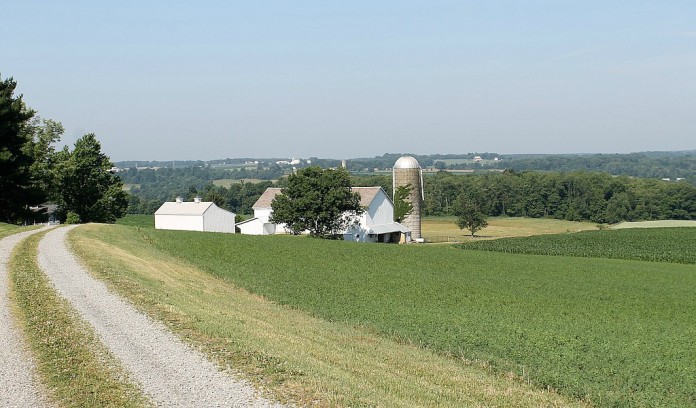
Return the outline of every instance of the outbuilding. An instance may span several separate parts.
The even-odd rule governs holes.
[[[178,230],[232,233],[235,233],[235,214],[229,211],[220,208],[212,202],[202,202],[199,196],[192,202],[184,202],[181,198],[177,198],[175,202],[165,202],[155,213],[155,229]]]

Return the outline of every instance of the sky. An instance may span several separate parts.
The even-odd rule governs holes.
[[[477,152],[516,153],[618,153],[696,149],[696,0],[639,1],[608,0],[442,1],[301,1],[65,1],[57,2],[0,0],[3,17],[0,27],[0,77],[14,77],[25,102],[41,116],[61,122],[66,129],[61,144],[71,145],[85,133],[95,133],[111,160],[207,160],[238,157],[337,158],[371,157],[388,153],[440,154]]]

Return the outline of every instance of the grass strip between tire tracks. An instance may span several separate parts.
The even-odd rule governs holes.
[[[68,303],[57,294],[37,264],[38,244],[45,233],[39,233],[24,240],[16,247],[10,262],[11,293],[13,307],[33,353],[39,373],[53,400],[61,407],[136,407],[151,406],[135,384],[128,382],[125,372],[99,341],[87,323],[81,319]]]
[[[135,228],[99,225],[87,225],[71,231],[68,237],[74,250],[86,263],[92,273],[108,282],[112,288],[151,316],[163,322],[186,341],[198,348],[223,367],[232,367],[276,399],[304,406],[379,406],[402,407],[437,406],[583,406],[581,402],[530,386],[519,379],[493,373],[477,363],[441,356],[424,349],[376,335],[364,327],[329,322],[288,307],[278,305],[211,275],[180,259],[176,259],[148,244],[146,237],[139,236]]]

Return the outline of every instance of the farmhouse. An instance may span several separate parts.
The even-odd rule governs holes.
[[[253,235],[272,235],[278,233],[285,233],[284,227],[269,222],[272,211],[271,204],[276,195],[280,194],[281,190],[280,188],[267,188],[264,192],[251,208],[254,210],[254,218],[240,222],[237,226],[242,234]]]
[[[165,202],[155,213],[155,229],[161,229],[214,232],[235,233],[235,214],[218,207],[212,202],[202,202],[200,197],[196,197],[193,202],[183,202],[182,198],[177,198],[175,202]]]
[[[352,219],[352,224],[347,230],[342,232],[345,240],[350,240],[364,242],[397,242],[410,240],[410,231],[404,226],[393,221],[394,205],[381,187],[354,187],[351,189],[359,194],[361,198],[360,204],[365,210],[359,217],[354,214],[347,214],[343,215]],[[252,207],[254,211],[254,218],[237,224],[243,234],[262,235],[269,235],[286,233],[284,226],[271,223],[270,218],[272,212],[271,203],[276,196],[281,193],[281,188],[268,188]]]

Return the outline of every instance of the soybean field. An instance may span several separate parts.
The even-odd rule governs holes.
[[[285,236],[264,237],[173,231],[129,227],[146,244],[280,304],[288,305],[326,320],[351,324],[392,339],[431,350],[456,361],[475,361],[488,365],[496,372],[600,406],[687,406],[696,404],[696,313],[696,270],[688,253],[694,253],[690,230],[662,229],[639,231],[601,231],[543,236],[518,241],[482,242],[480,246],[526,242],[544,256],[478,250],[466,245],[467,251],[451,246],[373,245]],[[597,241],[592,258],[572,256],[581,252],[572,243]],[[617,254],[631,254],[632,259],[609,259]],[[673,254],[666,258],[658,255],[665,252]]]
[[[486,241],[470,242],[457,246],[463,249],[492,251],[505,253],[582,257],[624,259],[648,261],[692,264],[696,263],[696,228],[683,227],[673,228],[642,228],[590,231],[568,234],[546,235],[510,238]]]

